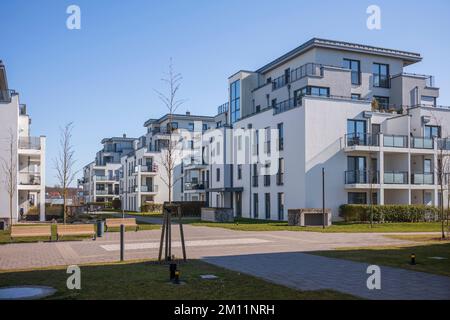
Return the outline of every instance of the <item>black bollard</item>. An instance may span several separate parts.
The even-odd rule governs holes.
[[[123,224],[121,224],[120,227],[120,261],[124,261],[124,238],[125,228]]]
[[[170,279],[172,282],[175,278],[175,274],[177,270],[177,264],[175,263],[170,263],[169,267],[170,275]]]
[[[412,253],[411,255],[411,259],[410,264],[412,265],[416,265],[416,258],[415,253]]]

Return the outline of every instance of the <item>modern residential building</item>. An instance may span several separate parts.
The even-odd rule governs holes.
[[[18,92],[9,88],[4,64],[0,60],[0,160],[2,164],[0,168],[1,175],[0,184],[0,220],[9,224],[11,219],[10,214],[10,191],[13,191],[12,204],[12,223],[19,221],[29,214],[38,214],[41,221],[45,221],[45,170],[46,136],[31,136],[31,119],[27,112],[27,106],[20,103]],[[7,187],[10,182],[14,184],[13,188]]]
[[[229,165],[211,170],[209,192],[211,207],[232,207],[236,216],[253,218],[287,220],[287,208],[322,208],[322,169],[325,169],[325,205],[332,210],[334,220],[338,219],[338,206],[348,203],[369,203],[388,204],[418,204],[437,205],[442,197],[439,193],[437,171],[441,146],[448,155],[450,145],[447,139],[450,132],[450,108],[436,105],[440,90],[435,86],[433,77],[407,73],[405,68],[422,60],[421,54],[357,44],[315,38],[269,63],[255,71],[240,71],[229,77],[229,124],[234,129],[252,129],[258,131],[253,139],[240,139],[239,134],[225,135],[222,155]],[[245,150],[247,159],[276,153],[277,158],[267,163],[236,163],[232,154],[239,149]],[[276,164],[276,174],[265,174],[264,170]],[[279,133],[273,141],[272,131]],[[446,190],[443,197],[449,197]]]
[[[120,160],[122,156],[132,151],[136,138],[128,138],[125,134],[121,137],[116,137],[106,138],[101,141],[103,145],[103,149],[97,152],[95,160],[87,165],[83,169],[83,178],[78,181],[79,185],[83,186],[84,203],[102,202],[109,202],[116,198],[120,198],[119,187],[119,177],[121,166]]]
[[[162,203],[169,200],[167,172],[164,167],[165,149],[167,147],[170,136],[170,130],[172,130],[172,136],[181,136],[180,132],[183,130],[188,133],[203,132],[216,125],[214,117],[192,115],[188,112],[184,114],[173,114],[170,118],[168,114],[158,119],[149,119],[144,124],[147,130],[146,134],[139,138],[133,151],[122,157],[121,162],[122,167],[120,185],[122,203],[123,209],[133,211],[140,211],[143,205],[151,203]],[[198,200],[205,199],[203,182],[200,167],[194,166],[184,168],[179,162],[173,173],[172,200]],[[187,139],[183,148],[189,148],[193,147],[193,140]],[[182,159],[181,155],[176,158]]]

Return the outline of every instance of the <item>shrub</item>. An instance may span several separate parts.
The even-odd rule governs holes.
[[[163,205],[159,203],[147,203],[141,206],[141,212],[158,212],[162,213],[162,211]]]
[[[177,201],[171,203],[174,205],[182,206],[181,207],[182,216],[186,216],[199,217],[201,216],[201,207],[205,207],[206,203],[202,201]],[[166,206],[169,203],[165,203]]]
[[[373,222],[426,222],[439,220],[439,208],[423,205],[372,205]],[[371,209],[369,205],[360,205],[346,204],[339,207],[339,216],[348,222],[369,222],[370,220]]]
[[[113,199],[112,204],[113,209],[117,210],[120,209],[121,209],[121,200],[119,199]]]

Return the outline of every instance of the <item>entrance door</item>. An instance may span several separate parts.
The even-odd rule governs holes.
[[[242,193],[240,192],[236,192],[236,215],[237,217],[241,217],[242,215]]]

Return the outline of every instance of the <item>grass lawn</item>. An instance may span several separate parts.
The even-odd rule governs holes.
[[[267,282],[261,279],[214,266],[198,260],[193,260],[179,266],[181,273],[181,280],[186,283],[182,285],[174,285],[168,281],[168,266],[144,262],[122,263],[103,265],[92,265],[81,267],[81,290],[69,290],[65,287],[68,276],[64,268],[16,272],[0,273],[0,287],[18,285],[35,285],[50,286],[57,289],[57,293],[48,299],[191,299],[202,300],[225,299],[264,299],[268,300],[281,299],[355,299],[352,296],[329,290],[303,292]],[[214,274],[220,278],[212,280],[203,280],[199,277],[203,274]]]
[[[373,264],[396,267],[411,270],[426,272],[450,277],[450,240],[439,240],[439,236],[429,235],[387,235],[390,237],[399,239],[415,241],[417,244],[402,246],[396,246],[369,248],[352,248],[340,249],[333,251],[329,251],[307,252],[309,253],[328,257],[344,259]],[[410,256],[413,252],[416,256],[416,265],[410,265]],[[441,257],[446,259],[431,259],[431,257]]]
[[[371,229],[370,224],[356,223],[336,222],[331,226],[324,229],[321,227],[310,227],[288,226],[287,222],[261,220],[240,218],[233,223],[221,223],[199,222],[190,223],[193,225],[200,226],[217,227],[235,230],[246,231],[292,231],[327,232],[363,233],[370,232],[436,232],[440,231],[440,222],[424,223],[394,223],[374,224]]]

